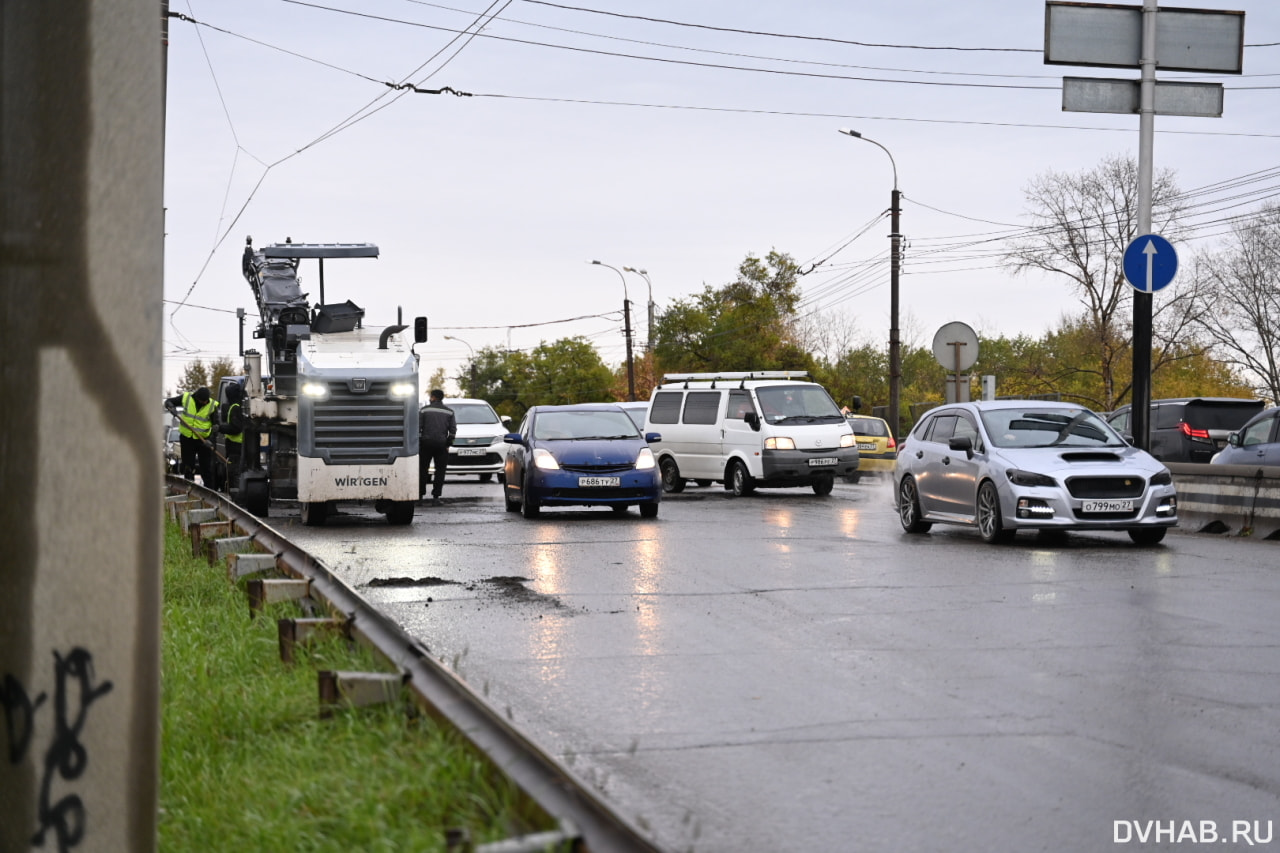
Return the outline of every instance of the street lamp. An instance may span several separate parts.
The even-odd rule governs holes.
[[[451,335],[444,335],[443,339],[460,342],[467,346],[470,352],[471,356],[469,364],[469,381],[468,396],[472,398],[476,398],[476,373],[475,352],[473,347],[466,341]]]
[[[624,288],[624,333],[626,344],[626,353],[629,401],[635,401],[636,397],[635,391],[634,366],[632,352],[632,337],[630,315],[630,302],[625,277],[622,271],[615,267],[603,263],[598,260],[592,260],[591,264],[606,267],[615,271],[619,276]]]
[[[877,146],[889,156],[893,172],[893,187],[891,195],[891,231],[890,316],[889,360],[890,364],[890,380],[889,425],[894,439],[899,439],[901,368],[901,358],[899,334],[899,281],[901,261],[899,220],[900,214],[900,196],[896,164],[890,150],[880,143],[865,137],[853,129],[839,129],[841,133]]]
[[[653,342],[652,338],[654,321],[654,305],[651,282],[648,274],[646,270],[632,267],[623,267],[623,270],[640,275],[646,282],[648,289],[647,318],[647,333],[646,350],[652,350]]]

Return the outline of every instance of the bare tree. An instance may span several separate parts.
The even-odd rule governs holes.
[[[1249,218],[1238,221],[1220,249],[1197,257],[1195,267],[1195,288],[1203,307],[1195,316],[1197,325],[1212,343],[1214,357],[1240,370],[1256,382],[1258,392],[1275,401],[1280,401],[1280,206],[1271,203]]]
[[[1132,157],[1115,155],[1106,158],[1095,168],[1075,175],[1050,171],[1034,178],[1024,192],[1033,225],[1024,236],[1012,239],[1003,263],[1015,272],[1044,272],[1069,278],[1085,313],[1097,349],[1106,407],[1113,408],[1117,397],[1115,370],[1131,349],[1131,313],[1123,310],[1132,304],[1132,290],[1123,275],[1123,252],[1137,234],[1138,190],[1138,167]],[[1177,239],[1182,208],[1172,170],[1160,170],[1152,179],[1152,230],[1171,240]]]

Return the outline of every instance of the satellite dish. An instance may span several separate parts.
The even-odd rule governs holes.
[[[962,372],[973,366],[978,357],[978,337],[972,328],[965,323],[956,321],[948,323],[941,327],[934,336],[932,350],[935,358],[940,365],[950,372]]]

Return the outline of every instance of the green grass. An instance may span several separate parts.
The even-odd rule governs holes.
[[[191,557],[190,543],[172,521],[166,525],[163,624],[162,724],[159,850],[169,851],[444,851],[446,828],[465,827],[477,844],[545,828],[547,822],[529,811],[518,791],[452,731],[401,706],[342,710],[327,720],[319,717],[317,670],[378,670],[371,654],[336,637],[299,649],[293,666],[279,660],[276,619],[301,615],[295,605],[275,605],[251,621],[242,584],[231,585],[223,568]]]

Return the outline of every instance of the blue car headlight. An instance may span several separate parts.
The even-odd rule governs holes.
[[[1005,472],[1008,478],[1014,485],[1033,487],[1037,486],[1046,487],[1057,487],[1057,482],[1052,477],[1019,469],[1010,468]]]
[[[560,470],[558,463],[554,456],[548,451],[542,448],[536,448],[533,452],[533,463],[536,468],[549,471]]]
[[[639,453],[635,465],[636,470],[646,470],[653,469],[656,464],[655,457],[650,448],[644,446]]]

